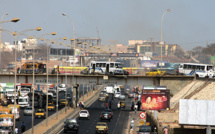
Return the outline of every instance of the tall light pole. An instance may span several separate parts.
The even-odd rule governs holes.
[[[47,57],[46,70],[47,79],[46,88],[46,126],[48,126],[48,87],[49,89],[48,82],[48,61],[49,57],[48,52],[49,54],[48,42],[46,42],[47,48]],[[56,32],[52,32],[51,35],[56,35]],[[41,41],[45,41],[43,37],[41,40]]]
[[[70,20],[73,26],[73,33],[74,39],[71,39],[71,41],[74,40],[74,44],[73,51],[74,49],[73,62],[73,67],[72,71],[73,71],[76,65],[74,64],[76,64],[75,61],[75,52],[76,54],[75,48],[76,44],[75,33],[75,26],[71,17],[70,17],[64,13],[62,13],[62,15],[68,17]],[[72,73],[73,78],[72,81],[73,84],[73,80],[75,85],[76,84],[74,78],[74,73]],[[76,102],[77,100],[77,95],[76,97]],[[74,103],[77,104],[77,103],[78,102]],[[73,92],[74,94],[74,89]],[[76,90],[75,93],[76,95]],[[71,48],[72,48],[72,47],[71,46]],[[66,88],[66,90],[67,90],[67,89]],[[73,96],[73,95],[72,94],[72,96]]]
[[[12,20],[3,21],[4,16],[9,14],[7,13],[6,13],[1,17],[0,26],[0,30],[1,28],[1,24],[3,23],[10,22],[14,22],[15,23],[19,21],[21,19],[17,18],[13,18]],[[1,29],[0,32],[0,68],[2,67],[1,56],[2,46],[1,33]]]
[[[14,87],[15,91],[14,92],[14,118],[13,122],[14,122],[13,126],[13,130],[14,134],[15,134],[15,125],[16,121],[15,123],[16,118],[15,118],[18,111],[16,112],[15,108],[16,110],[16,79],[17,71],[16,67],[17,69],[16,51],[17,49],[16,48],[19,35],[20,36],[24,34],[25,32],[30,31],[37,30],[35,31],[40,31],[41,29],[41,27],[37,27],[36,29],[30,29],[22,31],[18,33],[14,32],[10,32],[6,30],[0,29],[3,31],[9,32],[10,33],[14,36],[15,44],[15,68],[14,72],[15,74]]]
[[[163,13],[161,23],[161,42],[160,43],[161,47],[160,45],[161,49],[161,70],[162,68],[162,47],[164,43],[162,40],[162,31],[163,27],[162,29],[163,21],[163,19],[166,13],[171,11],[172,10],[168,9]]]

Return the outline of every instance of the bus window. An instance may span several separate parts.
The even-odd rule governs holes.
[[[205,66],[201,66],[201,70],[205,70]]]
[[[102,67],[106,67],[106,63],[102,63]]]
[[[110,67],[113,68],[114,67],[114,63],[110,63]]]
[[[196,66],[196,70],[200,70],[200,66]]]
[[[187,68],[189,69],[192,69],[192,66],[190,65],[189,64]]]
[[[101,67],[100,64],[101,63],[96,63],[96,67]]]
[[[116,68],[122,68],[122,64],[120,63],[115,63]]]
[[[213,66],[207,66],[207,71],[213,69]]]
[[[184,69],[188,69],[188,68],[187,64],[184,64]]]

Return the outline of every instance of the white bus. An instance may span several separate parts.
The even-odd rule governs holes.
[[[92,61],[90,65],[90,74],[96,73],[97,74],[103,74],[108,73],[116,75],[124,75],[122,74],[128,75],[127,72],[126,72],[123,70],[121,62],[116,62],[100,61]]]
[[[210,64],[204,64],[188,63],[181,63],[178,69],[178,74],[185,75],[192,75],[190,76],[196,75],[196,77],[215,77],[214,66]]]

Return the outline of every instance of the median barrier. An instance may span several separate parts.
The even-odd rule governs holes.
[[[58,127],[59,128],[60,126],[60,128],[64,126],[59,124],[63,123],[67,118],[72,118],[76,116],[79,112],[80,110],[79,108],[75,108],[74,111],[73,111],[68,115],[53,126],[48,129],[45,133],[46,134],[50,134],[56,132],[54,131],[59,131]],[[91,90],[83,96],[79,98],[80,102],[82,100],[83,102],[84,100],[84,102],[86,107],[90,106],[97,98],[97,97],[99,94],[99,90],[103,89],[102,88],[102,86],[97,85],[100,87],[96,88],[97,90],[93,93],[96,95],[91,96],[87,101],[83,99],[88,97],[88,94],[92,95],[93,94],[92,90]],[[42,121],[36,125],[34,127],[34,133],[35,131],[35,130],[42,126],[45,126],[46,124],[46,120],[44,120]],[[53,119],[56,118],[57,113],[56,113],[52,114],[52,115],[48,117],[48,122]],[[65,110],[66,107],[65,107],[57,112],[59,113],[57,114],[61,114],[66,111]],[[23,133],[24,134],[32,134],[32,128]]]

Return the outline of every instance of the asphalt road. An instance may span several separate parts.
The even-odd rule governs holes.
[[[120,110],[117,109],[117,104],[119,100],[116,98],[115,97],[113,102],[112,100],[112,104],[111,108],[113,111],[113,117],[110,122],[108,121],[104,121],[107,122],[109,129],[109,134],[123,134],[123,130],[128,128],[129,115],[130,111],[130,107],[132,99],[126,96],[126,101],[125,99],[126,104],[126,108],[123,108]],[[101,112],[105,109],[105,103],[99,102],[100,101],[95,101],[90,107],[86,108],[89,112],[90,114],[90,120],[79,120],[77,117],[77,119],[79,122],[79,134],[93,134],[95,133],[96,123],[99,122],[100,122],[100,116]],[[63,134],[64,134],[63,129],[58,133]],[[109,100],[113,99],[112,98],[110,94],[109,96]]]
[[[23,114],[24,109],[21,109],[20,112],[20,120],[18,121],[16,121],[16,125],[19,129],[20,131],[21,129],[22,122],[24,122],[26,126],[26,131],[31,128],[32,128],[32,116],[27,116]],[[88,89],[87,88],[87,86],[85,85],[80,84],[79,89],[79,93],[80,91],[79,98],[82,94],[86,94],[87,91],[88,90],[91,88],[89,86]],[[42,121],[46,119],[34,119],[34,126],[41,122]],[[59,92],[59,101],[65,94],[65,92]],[[48,111],[48,116],[49,116],[55,113],[57,111]],[[67,92],[70,93],[71,93],[71,88],[67,88]],[[59,107],[59,111],[60,110],[64,107]],[[35,108],[35,112],[36,110],[38,108]]]

